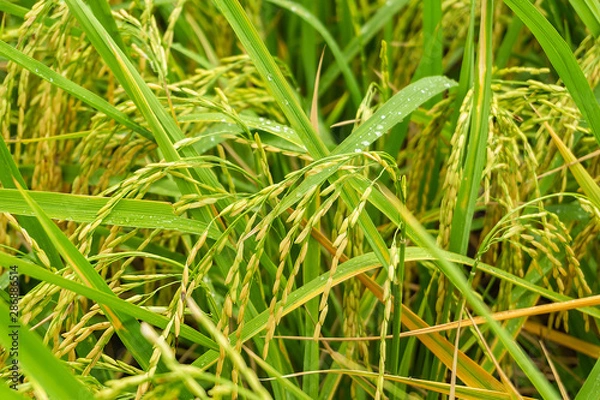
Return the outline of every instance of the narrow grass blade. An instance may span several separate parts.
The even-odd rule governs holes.
[[[112,14],[110,6],[107,0],[95,0],[89,1],[87,3],[91,9],[95,16],[122,51],[126,53],[126,49],[122,38]]]
[[[573,8],[574,8],[578,15],[585,24],[592,34],[596,38],[600,37],[600,3],[595,0],[569,0]]]
[[[575,299],[552,291],[536,285],[524,278],[520,278],[507,272],[484,263],[478,262],[470,258],[449,252],[444,252],[444,257],[449,261],[473,267],[477,266],[478,270],[492,276],[506,281],[531,292],[542,296],[554,303],[497,312],[493,314],[494,320],[500,321],[518,318],[525,316],[539,315],[576,309],[595,318],[600,318],[600,310],[593,307],[600,302],[599,296]],[[464,327],[487,322],[481,317],[477,317],[430,327],[422,328],[418,326],[426,326],[419,317],[409,310],[409,320],[406,324],[412,327],[410,331],[404,332],[402,336],[407,337],[432,333],[450,329],[456,329],[459,325]],[[430,253],[419,247],[409,247],[410,257],[407,261],[415,261],[436,260]],[[365,258],[364,263],[377,263],[374,254],[370,253],[364,256],[369,258],[370,262]],[[378,335],[367,339],[379,340]],[[381,297],[381,288],[379,288],[379,297]],[[310,338],[310,333],[305,337]]]
[[[13,335],[16,331],[16,340],[18,344],[15,348],[18,353],[18,363],[28,378],[40,385],[52,398],[61,399],[78,399],[83,398],[90,399],[94,398],[92,392],[77,379],[73,375],[67,366],[50,352],[40,338],[26,326],[11,318],[9,308],[4,300],[0,300],[0,343],[4,349],[13,349]]]
[[[7,1],[8,0],[0,0],[0,11],[8,14],[16,16],[22,18],[24,18],[27,13],[29,9]]]
[[[184,55],[197,63],[203,68],[209,69],[214,67],[206,58],[186,48],[179,43],[174,43],[171,47],[172,49]]]
[[[337,43],[329,31],[321,21],[300,4],[286,0],[266,0],[269,2],[292,12],[302,19],[316,30],[320,34],[330,50],[345,80],[352,99],[356,107],[360,105],[362,98],[361,92],[358,84],[349,66],[349,65]]]
[[[127,226],[132,227],[173,230],[200,235],[209,228],[206,223],[175,215],[174,207],[168,203],[148,200],[122,199],[103,220],[105,225]],[[97,219],[98,212],[108,204],[109,198],[48,192],[28,191],[28,195],[35,201],[50,219],[73,221],[83,223],[91,223]],[[7,212],[15,215],[36,216],[35,212],[16,189],[0,189],[0,212]],[[208,237],[217,240],[220,236],[220,232],[214,227],[210,227]]]
[[[481,2],[481,21],[477,59],[476,75],[474,81],[473,109],[471,113],[471,120],[465,164],[454,210],[451,227],[449,249],[460,254],[466,254],[475,206],[481,183],[481,178],[486,157],[486,145],[488,137],[489,116],[491,101],[492,48],[493,1],[488,0]]]
[[[22,394],[13,389],[8,386],[7,382],[4,381],[0,381],[0,397],[7,400],[29,400],[30,398],[25,396]]]
[[[600,359],[595,363],[594,367],[586,379],[583,385],[574,400],[585,400],[594,398],[600,391]]]
[[[399,244],[394,243],[393,245],[398,247],[398,264],[396,268],[396,276],[392,286],[393,305],[394,309],[391,329],[392,331],[392,340],[390,350],[390,372],[394,375],[398,375],[401,367],[401,355],[400,338],[403,303],[403,290],[405,271],[405,256],[407,240],[406,239],[406,230],[400,225],[400,231],[398,235]],[[400,187],[401,201],[406,204],[406,178],[402,177]]]
[[[304,268],[302,271],[302,277],[304,284],[310,282],[318,277],[321,271],[322,257],[320,245],[313,237],[309,237],[309,246]],[[318,342],[311,341],[304,343],[303,371],[318,370],[320,365],[320,350]],[[306,303],[306,314],[304,319],[303,330],[304,335],[310,336],[314,333],[317,318],[319,311],[319,302],[317,298]],[[319,390],[319,375],[303,377],[302,384],[303,391],[314,399],[318,398]],[[314,203],[309,205],[309,211],[316,211],[318,205]],[[320,227],[320,224],[314,227],[317,231]]]
[[[445,77],[436,76],[424,78],[405,87],[386,102],[366,121],[351,133],[352,134],[333,150],[332,154],[339,154],[351,152],[359,152],[373,143],[386,132],[402,121],[405,117],[409,115],[425,102],[443,92],[443,91],[456,86],[456,82]]]
[[[239,121],[243,122],[248,128],[262,130],[280,138],[293,145],[295,150],[305,151],[304,147],[295,130],[279,123],[263,117],[256,117],[244,115],[238,115]],[[207,122],[218,122],[224,119],[229,121],[231,119],[223,113],[203,113],[201,114],[189,114],[181,117],[178,121],[183,122],[200,121]]]
[[[564,83],[576,104],[587,121],[596,140],[600,145],[600,107],[588,82],[568,45],[556,30],[532,3],[527,0],[503,0],[526,25],[537,39],[551,63]]]

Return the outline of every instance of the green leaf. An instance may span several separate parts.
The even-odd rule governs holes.
[[[0,0],[0,11],[9,14],[22,18],[24,18],[27,13],[29,9],[7,1],[8,0]]]
[[[206,223],[175,215],[173,206],[169,203],[147,200],[121,199],[111,211],[103,220],[103,224],[110,225],[157,229],[165,229],[201,235],[209,228]],[[89,223],[96,221],[100,210],[107,206],[111,199],[102,197],[35,191],[26,192],[40,207],[48,217],[52,219]],[[18,190],[0,188],[0,212],[7,212],[15,215],[32,216],[36,215],[35,211],[30,207]],[[220,232],[214,227],[210,227],[208,237],[217,240],[220,236]]]
[[[585,381],[580,390],[574,400],[585,400],[592,399],[600,393],[600,360],[597,360],[592,370]]]
[[[115,21],[112,15],[112,12],[109,4],[107,0],[87,0],[87,3],[93,12],[95,16],[122,51],[126,53],[126,48],[123,41]]]
[[[359,152],[374,142],[385,132],[389,130],[399,123],[424,103],[446,90],[456,86],[456,82],[445,77],[438,76],[424,78],[407,86],[401,90],[386,102],[366,121],[351,133],[352,134],[332,151],[332,155],[352,152]]]
[[[486,147],[488,136],[489,119],[491,103],[492,51],[493,1],[487,0],[481,3],[481,22],[473,91],[473,107],[470,113],[470,128],[466,146],[466,158],[462,173],[462,177],[458,191],[451,226],[449,249],[460,254],[466,254],[469,240],[476,201],[479,195],[483,169],[487,157]]]
[[[600,3],[596,0],[569,0],[572,6],[595,38],[600,37]]]
[[[0,382],[0,397],[7,400],[29,400],[30,398],[25,396],[19,392],[9,387],[10,380],[5,381],[3,380],[1,381]]]

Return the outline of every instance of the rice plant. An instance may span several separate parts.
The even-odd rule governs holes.
[[[469,0],[347,0],[325,1],[297,0],[0,0],[0,287],[0,398],[45,399],[370,399],[596,399],[600,383],[599,286],[600,245],[600,7],[596,0]]]

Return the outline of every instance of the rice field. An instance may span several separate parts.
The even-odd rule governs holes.
[[[346,0],[324,1],[302,0],[0,0],[0,391],[1,399],[561,399],[600,399],[600,3],[596,0]]]

